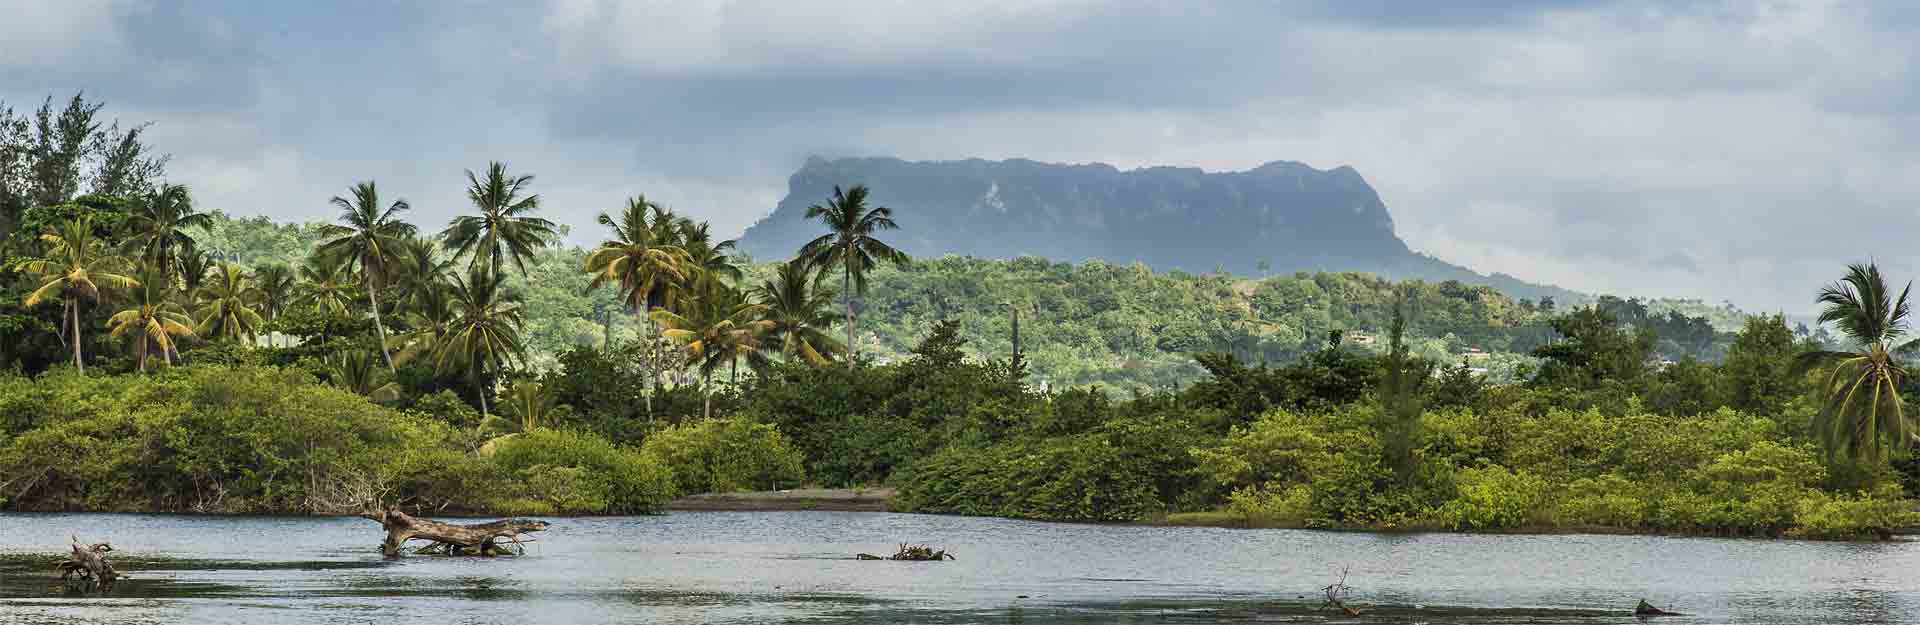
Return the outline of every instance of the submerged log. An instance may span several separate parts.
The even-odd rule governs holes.
[[[68,559],[57,564],[62,580],[84,584],[87,590],[109,591],[120,575],[111,564],[103,555],[114,550],[107,541],[84,546],[78,542],[77,537],[72,537],[71,552]]]
[[[856,560],[926,561],[956,560],[956,558],[944,550],[937,550],[924,545],[911,546],[906,543],[901,543],[896,553],[890,556],[885,557],[864,553],[856,554]]]
[[[490,556],[513,553],[524,553],[524,543],[533,541],[522,535],[546,529],[550,523],[529,519],[509,519],[477,524],[458,525],[413,517],[393,507],[377,512],[367,513],[360,516],[381,523],[388,534],[381,547],[384,555],[391,557],[400,556],[403,545],[410,540],[425,540],[431,543],[414,551],[420,554]]]
[[[1634,610],[1635,616],[1645,617],[1652,616],[1684,616],[1680,613],[1667,611],[1658,608],[1652,605],[1644,599],[1641,599]]]

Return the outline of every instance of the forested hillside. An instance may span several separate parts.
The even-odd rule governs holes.
[[[1382,349],[1396,283],[1369,274],[1287,272],[1264,278],[1213,273],[1155,272],[1140,263],[1118,265],[1097,260],[1073,264],[1030,257],[1001,260],[951,257],[918,260],[906,268],[883,266],[871,273],[860,336],[862,350],[883,360],[901,358],[939,320],[957,320],[974,356],[1006,359],[1013,354],[1013,317],[1020,315],[1021,349],[1036,382],[1056,386],[1098,385],[1121,392],[1190,384],[1204,373],[1191,355],[1211,351],[1230,353],[1250,362],[1286,362],[1324,346],[1336,330],[1346,348],[1367,352]],[[1512,300],[1494,288],[1450,282],[1422,283],[1414,291],[1419,314],[1409,332],[1412,352],[1438,362],[1455,363],[1470,358],[1496,380],[1511,380],[1528,369],[1529,353],[1552,335],[1547,320],[1568,307],[1549,298]],[[510,273],[507,283],[527,296],[526,337],[535,368],[552,368],[558,355],[571,347],[600,345],[610,333],[616,342],[632,342],[642,334],[639,323],[623,313],[611,290],[587,291],[579,275],[584,249],[548,247],[528,263],[528,279]],[[203,248],[244,265],[280,263],[295,267],[319,241],[319,224],[287,224],[214,212],[210,225],[194,234]],[[1676,361],[1688,356],[1717,361],[1730,338],[1705,320],[1674,314],[1681,303],[1602,297],[1598,303],[1628,322],[1652,327],[1658,336],[1656,354]],[[743,284],[758,284],[771,276],[778,263],[756,263],[746,266]]]

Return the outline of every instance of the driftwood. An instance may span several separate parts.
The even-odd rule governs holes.
[[[103,555],[114,550],[107,541],[83,546],[76,537],[72,537],[71,552],[67,559],[58,563],[57,567],[61,572],[61,580],[83,584],[87,590],[109,591],[120,575],[111,564]]]
[[[1351,591],[1351,587],[1345,583],[1349,572],[1349,568],[1343,568],[1339,581],[1322,588],[1326,601],[1322,604],[1321,609],[1333,607],[1338,609],[1348,616],[1359,616],[1362,611],[1344,604],[1344,597]]]
[[[924,545],[916,546],[911,546],[906,543],[901,543],[896,553],[890,556],[885,557],[864,553],[856,554],[856,560],[925,561],[955,560],[956,558],[944,550],[936,550]]]
[[[414,551],[418,554],[488,556],[524,553],[524,544],[533,540],[521,537],[526,533],[542,531],[550,525],[545,521],[526,519],[508,519],[479,524],[459,525],[413,517],[395,508],[388,508],[382,511],[362,514],[362,517],[381,523],[388,534],[381,547],[383,554],[390,557],[400,556],[403,544],[410,540],[425,540],[431,543]]]
[[[1666,611],[1652,605],[1644,599],[1641,599],[1634,610],[1635,616],[1643,617],[1656,616],[1684,616],[1681,613]]]

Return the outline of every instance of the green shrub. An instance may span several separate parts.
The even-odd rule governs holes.
[[[1795,520],[1798,526],[1791,534],[1802,537],[1828,539],[1889,538],[1894,530],[1913,525],[1920,521],[1912,511],[1911,502],[1903,499],[1898,488],[1890,485],[1874,493],[1855,495],[1833,495],[1819,491],[1811,491],[1802,498],[1796,511]]]
[[[1435,513],[1436,519],[1445,526],[1458,530],[1478,530],[1519,528],[1548,520],[1542,515],[1542,504],[1546,501],[1548,484],[1543,478],[1523,471],[1513,471],[1498,465],[1483,468],[1465,469],[1457,477],[1458,497],[1442,505]]]
[[[542,495],[559,512],[573,512],[618,514],[659,512],[675,495],[672,475],[655,460],[635,451],[620,447],[593,434],[542,428],[502,440],[489,458],[499,476],[520,482],[519,497],[509,496],[501,505],[508,505],[533,496],[531,483],[565,487],[562,492]],[[585,473],[556,479],[540,475],[556,469],[574,469]],[[573,509],[569,505],[588,506]]]
[[[671,470],[680,493],[727,492],[749,490],[771,490],[798,485],[803,479],[801,456],[775,427],[736,417],[704,419],[664,429],[651,435],[642,446],[642,451]]]

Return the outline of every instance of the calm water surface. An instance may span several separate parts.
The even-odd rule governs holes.
[[[1406,535],[1053,524],[994,519],[867,513],[801,512],[688,512],[655,517],[556,519],[525,557],[492,559],[413,557],[385,561],[377,552],[381,530],[371,521],[346,518],[221,518],[154,515],[0,514],[0,623],[554,623],[1189,623],[1300,622],[1395,623],[1634,623],[1627,612],[1639,597],[1690,614],[1660,623],[1920,623],[1920,542],[1864,544],[1654,537]],[[49,572],[71,535],[114,543],[119,567],[131,576],[106,596],[71,594]],[[1357,619],[1312,611],[1315,595],[1349,566],[1354,601],[1378,606]],[[903,539],[947,548],[960,559],[939,564],[852,561],[856,552],[888,553]]]

